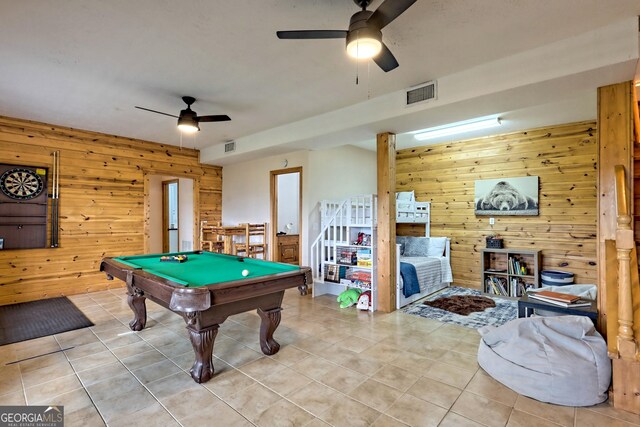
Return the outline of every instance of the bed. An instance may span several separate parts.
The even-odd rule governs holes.
[[[397,279],[396,286],[396,308],[398,309],[450,285],[453,279],[450,263],[450,239],[443,237],[419,237],[397,236],[396,241],[397,258],[396,275]],[[407,276],[406,284],[403,276]]]

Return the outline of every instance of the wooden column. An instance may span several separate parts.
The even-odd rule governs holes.
[[[609,354],[613,361],[613,379],[611,396],[615,407],[638,414],[640,410],[640,363],[633,358],[634,349],[619,348],[618,318],[620,314],[618,298],[630,298],[628,288],[624,297],[621,293],[625,290],[620,288],[618,275],[608,257],[614,255],[609,241],[616,240],[616,202],[614,165],[622,165],[627,172],[626,179],[627,185],[633,195],[633,120],[634,84],[630,81],[598,88],[599,177],[598,182],[598,265],[599,288],[598,303],[600,315],[600,330],[606,333]],[[618,251],[633,245],[629,238],[618,240]],[[623,220],[628,228],[630,225],[632,212],[627,212]],[[628,339],[631,331],[624,331],[624,334]]]
[[[617,326],[617,311],[611,312],[607,309],[617,306],[617,301],[607,301],[607,295],[615,297],[616,292],[612,293],[606,291],[617,287],[617,262],[613,272],[606,267],[612,263],[607,263],[605,245],[607,240],[616,240],[616,203],[614,165],[623,165],[627,172],[627,182],[628,188],[633,189],[632,182],[633,173],[632,164],[632,135],[631,92],[634,88],[631,81],[617,84],[598,88],[598,187],[598,294],[598,306],[600,321],[600,331],[607,337],[610,333],[614,333],[609,342],[609,352],[615,346]]]
[[[396,244],[396,214],[395,196],[396,186],[396,141],[395,134],[389,133],[382,133],[377,135],[377,222],[377,276],[378,298],[378,309],[385,312],[395,311],[396,306]]]

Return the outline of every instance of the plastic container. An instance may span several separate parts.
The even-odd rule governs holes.
[[[570,285],[574,283],[574,273],[564,271],[556,270],[543,270],[541,273],[541,284],[544,286],[563,286]]]
[[[503,239],[499,237],[487,237],[486,240],[486,247],[488,248],[497,249],[501,249],[504,247],[503,244]]]

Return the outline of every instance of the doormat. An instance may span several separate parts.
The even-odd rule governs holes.
[[[484,295],[478,290],[471,289],[452,286],[446,288],[423,299],[417,301],[407,306],[402,310],[406,313],[457,325],[475,329],[488,325],[499,326],[509,321],[517,318],[517,300],[495,297],[488,295]],[[490,298],[495,302],[496,306],[480,312],[474,312],[467,315],[462,315],[454,313],[438,308],[425,305],[425,301],[433,301],[445,297],[459,296],[460,295],[483,296]]]
[[[0,306],[0,345],[4,345],[87,327],[95,325],[67,298],[63,297]]]

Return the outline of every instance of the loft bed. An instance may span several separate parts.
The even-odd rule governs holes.
[[[399,309],[428,295],[449,286],[453,280],[450,261],[450,239],[445,237],[419,237],[397,236],[396,241],[397,258],[396,273],[396,308]]]
[[[430,237],[430,202],[416,202],[414,190],[410,191],[396,192],[396,223],[399,224],[407,223],[412,224],[425,224],[425,236]]]

